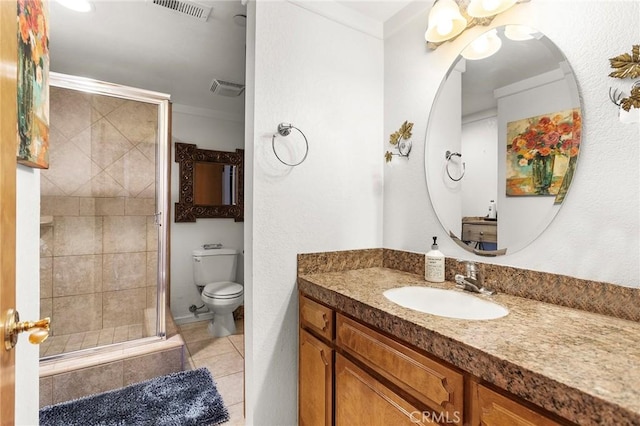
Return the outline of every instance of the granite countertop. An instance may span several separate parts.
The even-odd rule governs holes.
[[[428,352],[470,373],[567,419],[582,425],[595,424],[640,425],[640,323],[504,294],[477,297],[489,299],[508,308],[510,313],[502,318],[478,321],[444,318],[404,308],[386,299],[382,293],[391,288],[413,285],[457,289],[452,281],[436,284],[426,282],[421,276],[382,267],[373,267],[363,269],[298,275],[298,286],[302,292],[332,307]]]

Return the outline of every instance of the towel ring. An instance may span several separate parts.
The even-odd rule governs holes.
[[[465,174],[466,168],[465,162],[462,162],[462,171],[460,177],[456,178],[452,177],[452,176],[449,170],[449,167],[452,157],[456,156],[461,158],[463,154],[456,152],[451,153],[453,152],[447,150],[445,156],[447,161],[445,169],[448,176],[451,180],[455,181],[459,181],[463,178]]]
[[[272,137],[272,149],[277,159],[282,163],[286,165],[291,167],[299,165],[307,158],[309,147],[308,141],[306,137],[302,131],[296,127],[289,123],[280,123],[277,130],[277,134],[274,133]],[[305,143],[305,153],[303,157],[299,162],[295,163],[288,163],[282,160],[276,151],[275,146],[275,139],[278,134],[284,137],[288,136],[291,132],[291,129],[295,129],[301,134],[304,139]]]

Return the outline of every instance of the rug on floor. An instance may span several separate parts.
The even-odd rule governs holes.
[[[40,426],[86,426],[90,425],[117,426],[149,425],[158,426],[207,426],[218,425],[229,420],[229,415],[210,373],[205,367],[196,370],[184,371],[159,377],[122,388],[41,408],[39,414]]]

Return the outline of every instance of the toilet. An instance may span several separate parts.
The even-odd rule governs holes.
[[[235,333],[236,329],[233,313],[243,302],[243,286],[233,281],[236,277],[237,261],[238,252],[234,249],[218,248],[205,250],[196,250],[192,251],[194,282],[201,294],[201,299],[214,316],[208,326],[209,333],[216,337],[222,337]]]

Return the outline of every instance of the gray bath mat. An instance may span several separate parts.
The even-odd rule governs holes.
[[[221,424],[229,420],[229,414],[209,372],[205,367],[196,370],[179,372],[156,378],[122,388],[42,408],[39,414],[40,426],[87,426],[91,425],[112,426],[150,425],[157,426],[208,426]]]

